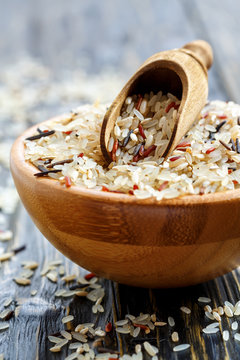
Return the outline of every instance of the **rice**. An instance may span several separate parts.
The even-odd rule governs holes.
[[[227,316],[229,317],[233,317],[233,312],[231,308],[227,305],[224,306],[224,311]]]
[[[173,351],[176,352],[183,351],[189,348],[190,348],[190,344],[180,344],[182,345],[178,345],[173,348]]]
[[[14,278],[14,280],[18,285],[22,285],[24,286],[29,285],[31,284],[31,280],[23,277],[16,277],[18,278]]]
[[[174,102],[171,94],[163,95],[161,91],[157,94],[152,93],[143,95],[134,95],[127,98],[121,110],[121,114],[117,119],[116,123],[111,133],[108,145],[108,151],[111,152],[112,160],[117,161],[121,159],[124,164],[131,162],[137,162],[141,159],[146,157],[151,153],[157,157],[161,157],[165,151],[171,137],[177,116],[177,110],[180,106],[180,102],[177,98]],[[139,148],[139,144],[143,149]]]
[[[13,299],[14,298],[10,297],[6,299],[4,303],[4,307],[9,307],[7,306],[11,305],[12,301],[13,303]]]
[[[62,318],[62,323],[66,323],[71,322],[74,318],[74,316],[73,315],[69,315],[67,316]]]
[[[168,324],[165,322],[158,321],[153,324],[156,326],[164,326]]]
[[[62,339],[55,336],[49,335],[48,338],[49,341],[53,343],[57,343],[56,344],[60,342],[61,342]]]
[[[239,333],[235,333],[237,334],[234,334],[234,339],[238,341],[240,341],[240,334]]]
[[[206,317],[210,319],[211,320],[215,320],[215,318],[212,313],[211,313],[207,311],[205,311],[205,313]]]
[[[127,326],[126,328],[122,327],[118,327],[117,329],[116,327],[116,331],[119,333],[124,334],[129,334],[130,332],[130,330]]]
[[[203,328],[202,331],[206,334],[214,334],[218,332],[219,330],[219,328],[215,327],[211,327],[213,328]]]
[[[145,341],[143,344],[144,348],[146,351],[150,356],[154,356],[158,353],[158,349],[154,346],[149,343],[150,342]]]
[[[0,254],[0,262],[6,261],[10,259],[14,254],[13,252],[8,252]]]
[[[12,231],[8,230],[4,231],[0,231],[0,241],[7,241],[11,240],[13,235]]]
[[[213,311],[212,316],[213,314],[214,319],[220,322],[221,322],[221,318],[219,314],[217,313],[219,312]]]
[[[224,341],[228,341],[229,339],[229,331],[228,330],[224,330],[223,333],[223,339]]]
[[[5,330],[9,328],[9,323],[5,322],[1,322],[0,325],[0,330]]]
[[[61,351],[61,347],[59,346],[53,346],[55,347],[51,347],[49,350],[52,352],[60,352]]]
[[[135,196],[140,199],[154,197],[158,200],[175,198],[186,194],[204,194],[222,191],[232,190],[239,187],[240,179],[240,156],[235,145],[240,136],[240,127],[237,120],[240,115],[240,106],[232,102],[211,101],[202,111],[195,123],[170,156],[166,159],[161,158],[159,147],[166,147],[166,140],[160,138],[162,134],[155,129],[156,125],[143,130],[147,133],[146,141],[156,143],[151,145],[146,150],[138,148],[140,144],[132,146],[134,142],[134,136],[123,149],[117,148],[116,160],[107,167],[101,152],[99,138],[103,117],[106,111],[106,106],[97,104],[93,105],[86,105],[79,108],[75,112],[58,119],[48,121],[41,130],[55,130],[54,134],[35,140],[25,140],[25,159],[35,165],[48,166],[47,170],[58,171],[45,174],[66,186],[73,185],[102,191],[121,192]],[[144,121],[143,128],[149,124],[147,118],[140,119],[139,110],[135,109],[134,116],[118,119],[118,128],[126,134],[133,121]],[[147,151],[152,146],[157,146],[143,158],[139,157],[138,162],[132,162],[134,156],[134,151]],[[51,164],[64,160],[72,161],[56,165],[51,168]],[[168,121],[165,115],[162,120],[163,124]],[[171,116],[172,111],[178,111],[172,108],[167,115]],[[136,149],[131,153],[131,146]],[[224,124],[219,128],[224,118]],[[216,131],[209,131],[214,127]],[[232,142],[234,143],[235,152],[233,148]],[[50,164],[44,164],[45,160]],[[223,146],[223,142],[227,147]]]
[[[192,311],[188,308],[189,307],[184,306],[180,307],[180,310],[185,313],[188,314],[192,313],[190,312]]]
[[[211,299],[207,297],[199,297],[198,300],[198,302],[207,303],[211,302]]]

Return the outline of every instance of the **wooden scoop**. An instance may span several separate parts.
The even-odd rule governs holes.
[[[205,41],[201,40],[197,40],[187,44],[181,48],[157,53],[147,59],[126,84],[115,99],[105,115],[102,126],[100,139],[101,149],[104,157],[109,164],[112,160],[111,155],[108,151],[108,145],[109,139],[117,118],[120,114],[121,110],[126,98],[134,94],[144,94],[152,91],[156,93],[161,90],[165,93],[169,92],[181,99],[181,102],[173,131],[166,150],[163,155],[165,157],[171,153],[179,142],[189,129],[206,102],[208,93],[208,77],[207,70],[211,67],[213,60],[213,54],[211,46]]]

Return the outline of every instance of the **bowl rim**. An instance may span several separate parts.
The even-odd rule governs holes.
[[[55,179],[42,177],[43,178],[37,178],[33,175],[36,173],[36,167],[24,159],[24,139],[30,135],[40,126],[46,125],[50,121],[57,121],[70,115],[68,114],[63,114],[52,118],[32,126],[24,131],[13,143],[10,156],[10,169],[12,166],[13,158],[18,159],[18,164],[13,164],[18,166],[18,170],[24,173],[28,173],[36,183],[36,187],[39,181],[41,181],[41,185],[44,185],[53,189],[53,191],[57,189],[62,191],[66,191],[74,195],[78,195],[84,198],[88,198],[92,200],[96,200],[102,202],[122,203],[130,205],[144,205],[142,206],[154,205],[158,207],[165,206],[178,206],[220,203],[240,200],[240,189],[228,190],[214,193],[202,194],[204,195],[193,194],[183,195],[177,198],[166,199],[158,200],[153,197],[145,199],[139,199],[134,196],[130,196],[129,194],[108,192],[100,191],[95,189],[91,189],[77,185],[72,185],[71,187],[67,188],[63,186]],[[61,188],[55,186],[60,184]]]

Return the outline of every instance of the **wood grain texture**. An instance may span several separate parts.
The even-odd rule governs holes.
[[[117,119],[121,112],[122,107],[127,97],[136,94],[144,94],[152,91],[157,92],[161,90],[165,93],[169,92],[181,99],[181,103],[169,143],[163,155],[164,157],[170,154],[189,129],[193,123],[206,102],[208,94],[208,86],[207,69],[211,67],[213,59],[212,49],[209,44],[204,41],[199,40],[187,44],[182,48],[156,53],[146,60],[141,66],[131,77],[110,106],[103,120],[100,138],[101,149],[105,159],[109,164],[112,160],[111,155],[108,151],[108,142]]]
[[[210,99],[232,99],[239,102],[240,93],[238,80],[240,71],[239,60],[239,2],[232,0],[228,2],[214,0],[202,2],[189,0],[173,0],[163,3],[158,0],[140,2],[125,0],[84,1],[74,0],[57,0],[36,2],[31,0],[12,0],[1,5],[3,15],[1,20],[0,27],[3,36],[0,43],[1,56],[0,61],[2,67],[11,61],[18,60],[23,52],[27,52],[39,58],[58,72],[62,68],[84,64],[90,72],[103,70],[106,64],[111,64],[116,72],[122,70],[125,81],[145,58],[158,51],[176,47],[195,38],[202,38],[210,42],[216,55],[214,65],[209,74],[210,84]],[[212,300],[211,306],[223,304],[225,300],[236,302],[240,297],[239,270],[199,285],[181,289],[151,290],[120,285],[104,280],[107,296],[104,301],[105,313],[98,317],[93,316],[88,303],[69,300],[62,301],[54,298],[55,289],[60,287],[41,277],[38,269],[33,278],[31,289],[39,289],[37,300],[30,297],[30,289],[18,286],[12,281],[12,277],[19,273],[21,260],[36,260],[42,265],[49,260],[61,259],[65,265],[68,272],[83,273],[82,269],[67,259],[52,246],[40,233],[30,219],[21,204],[16,214],[11,217],[11,225],[15,238],[5,247],[9,248],[24,244],[28,245],[26,250],[15,257],[13,262],[5,263],[0,267],[1,285],[1,311],[5,299],[9,296],[26,299],[26,303],[18,318],[10,320],[10,331],[0,333],[0,353],[4,353],[7,360],[63,360],[66,355],[66,348],[59,354],[49,353],[50,344],[46,336],[62,328],[61,317],[65,312],[65,307],[69,305],[76,318],[76,323],[91,319],[102,325],[113,318],[122,319],[126,313],[152,312],[156,311],[160,319],[164,321],[170,315],[174,316],[181,343],[191,343],[191,350],[178,355],[173,354],[169,328],[162,328],[153,333],[149,341],[159,346],[159,360],[239,360],[240,345],[231,336],[229,341],[224,345],[220,334],[208,336],[202,334],[201,329],[209,323],[204,316],[203,308],[197,305],[197,296],[209,296]],[[134,349],[135,341],[131,338],[113,333],[113,341],[122,353],[129,353]],[[181,305],[189,306],[192,310],[191,316],[187,317],[178,310]],[[0,178],[1,186],[7,182],[7,173],[3,172]],[[60,112],[57,105],[55,110],[46,108],[49,114]],[[229,329],[231,319],[223,323],[223,329]],[[223,234],[226,230],[223,222],[220,226]],[[6,119],[6,130],[11,119]]]

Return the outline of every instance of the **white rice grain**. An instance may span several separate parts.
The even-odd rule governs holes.
[[[62,323],[64,324],[70,322],[74,319],[74,316],[73,315],[69,315],[67,316],[62,318]]]
[[[9,323],[7,322],[0,322],[0,330],[5,330],[9,328]]]
[[[215,327],[213,328],[203,328],[202,331],[206,334],[214,334],[218,332],[219,330],[219,328]]]
[[[224,330],[223,333],[223,339],[224,341],[228,341],[229,339],[229,331],[228,330]]]
[[[211,299],[207,297],[199,297],[198,300],[198,302],[206,303],[210,303],[211,301]]]
[[[178,342],[179,341],[179,337],[178,332],[173,332],[171,336],[173,342]]]
[[[235,333],[237,334],[234,334],[234,339],[238,341],[240,341],[240,334],[239,333]]]
[[[238,329],[238,323],[239,322],[235,321],[231,324],[232,331],[233,329],[234,331]]]
[[[173,317],[168,317],[168,322],[169,326],[174,327],[175,325],[175,321]]]
[[[182,345],[178,345],[173,348],[173,351],[176,352],[183,351],[190,348],[190,344],[180,344]]]
[[[158,349],[150,344],[149,342],[145,341],[143,344],[144,348],[146,351],[150,356],[154,356],[158,353]]]
[[[190,312],[192,311],[188,308],[189,307],[184,306],[180,307],[180,310],[185,313],[188,314],[192,313]]]

